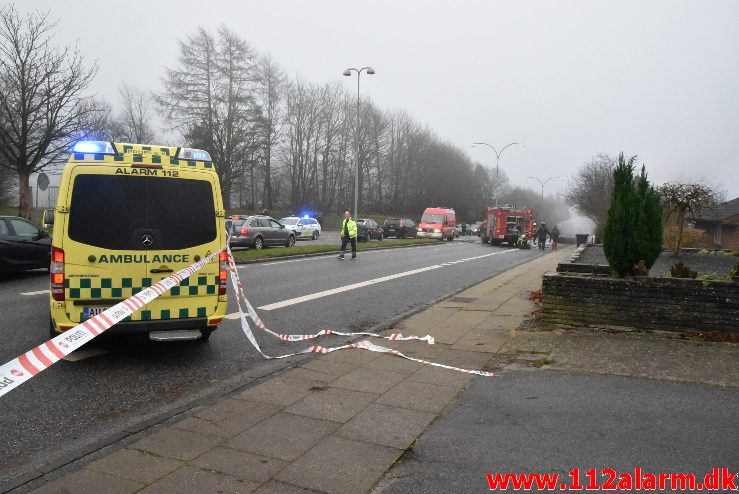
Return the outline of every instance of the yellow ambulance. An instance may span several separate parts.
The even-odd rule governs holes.
[[[225,215],[218,177],[208,152],[196,149],[95,141],[79,141],[74,147],[62,174],[53,221],[50,303],[50,335],[56,336],[166,277],[226,247]],[[207,339],[224,317],[226,309],[227,254],[223,252],[218,258],[111,329],[109,333],[146,332],[153,341]]]

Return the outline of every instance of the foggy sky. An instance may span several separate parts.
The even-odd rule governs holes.
[[[733,0],[661,1],[464,1],[241,0],[227,1],[157,0],[117,2],[82,0],[25,0],[14,2],[19,10],[51,10],[51,18],[59,19],[56,40],[60,45],[77,43],[86,61],[98,61],[100,68],[92,89],[115,106],[120,82],[158,91],[165,66],[176,66],[177,41],[201,26],[212,32],[223,23],[249,42],[260,54],[269,53],[288,75],[317,83],[339,80],[355,95],[357,79],[341,77],[345,67],[373,66],[378,74],[361,78],[361,94],[383,109],[402,109],[484,165],[495,167],[495,154],[488,148],[471,148],[471,142],[485,141],[499,149],[514,140],[527,145],[510,147],[501,155],[500,166],[514,184],[542,190],[530,177],[573,176],[583,163],[599,153],[638,155],[656,185],[669,181],[706,181],[727,191],[729,199],[739,196],[739,2]],[[546,185],[545,195],[566,191],[567,180],[553,180]]]

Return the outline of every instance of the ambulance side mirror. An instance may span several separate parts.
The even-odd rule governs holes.
[[[53,228],[54,224],[54,209],[44,209],[42,217],[42,227],[45,229]]]

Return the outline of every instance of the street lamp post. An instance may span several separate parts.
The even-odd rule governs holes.
[[[498,152],[495,147],[487,143],[483,142],[475,142],[472,146],[479,145],[484,145],[489,147],[495,152],[496,156],[496,167],[495,184],[495,188],[497,189],[499,174],[498,176],[499,170],[499,161],[500,157],[505,149],[513,145],[519,144],[524,145],[517,142],[511,142],[505,146]],[[498,195],[496,190],[495,205],[498,206]]]
[[[543,183],[539,178],[530,176],[526,178],[536,180],[541,186],[541,197],[543,200],[544,187],[549,181],[558,179],[562,179],[565,177],[550,177],[543,181]]]
[[[360,69],[353,68],[349,68],[344,71],[342,75],[349,77],[353,71],[357,73],[357,93],[356,116],[355,143],[355,159],[356,161],[355,176],[354,207],[354,213],[353,217],[356,221],[358,215],[359,169],[359,146],[358,142],[359,126],[360,98],[360,84],[361,74],[364,70],[369,75],[375,75],[375,70],[371,67],[367,66]]]

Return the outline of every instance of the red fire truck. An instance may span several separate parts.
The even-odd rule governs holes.
[[[490,206],[485,209],[483,213],[483,221],[480,227],[480,235],[482,243],[489,243],[493,245],[498,245],[505,242],[510,246],[517,246],[519,237],[524,236],[525,240],[519,246],[525,248],[530,248],[530,241],[533,237],[534,233],[534,213],[533,209],[527,208],[517,208],[513,206]]]

